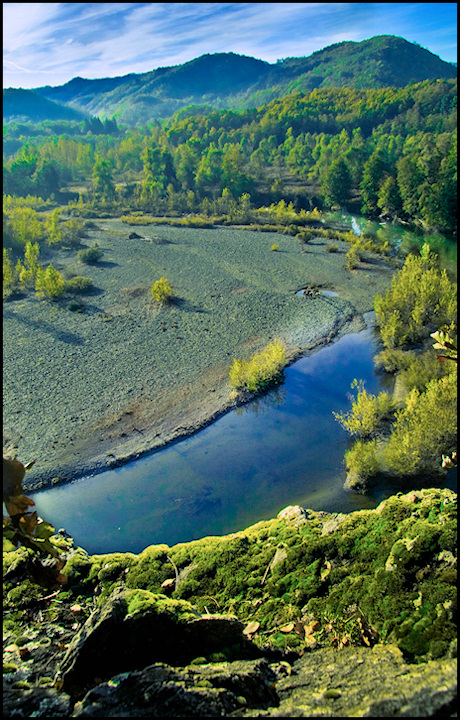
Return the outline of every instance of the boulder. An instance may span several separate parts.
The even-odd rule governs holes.
[[[73,639],[62,661],[59,674],[65,691],[76,697],[81,697],[86,690],[118,673],[141,669],[156,662],[162,662],[174,665],[186,665],[193,659],[230,649],[239,657],[255,657],[260,654],[255,645],[243,635],[244,624],[231,616],[209,615],[200,615],[187,601],[171,599],[162,594],[154,594],[144,590],[130,590],[121,586],[117,588],[102,606],[86,622]]]
[[[199,667],[174,668],[158,663],[139,671],[121,674],[91,690],[75,707],[72,717],[224,717],[247,707],[264,708],[279,702],[272,686],[276,677],[265,659],[248,661],[239,661]]]

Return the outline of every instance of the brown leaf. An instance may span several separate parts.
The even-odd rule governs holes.
[[[285,625],[280,628],[280,632],[287,633],[289,633],[293,631],[295,627],[294,623],[292,622],[289,623]]]
[[[25,468],[22,463],[14,459],[3,458],[3,500],[9,499],[10,496],[20,495],[22,492],[22,483],[25,473]]]
[[[319,622],[315,620],[311,621],[308,626],[305,626],[305,636],[311,635],[319,626]],[[327,625],[325,628],[326,631],[332,630],[332,625]]]
[[[32,536],[36,527],[38,523],[38,519],[37,512],[35,511],[32,513],[28,513],[23,515],[20,519],[20,526],[23,532],[31,536]]]
[[[260,623],[256,621],[253,621],[248,624],[243,631],[243,635],[249,636],[255,633],[260,627]]]
[[[9,496],[8,499],[4,501],[8,514],[12,517],[15,515],[20,515],[26,512],[28,507],[35,505],[33,500],[23,495],[15,495],[13,496]]]

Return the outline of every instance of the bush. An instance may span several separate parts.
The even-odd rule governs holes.
[[[358,388],[358,392],[356,400],[352,405],[352,410],[346,414],[333,412],[334,416],[349,433],[363,438],[371,435],[376,431],[381,421],[393,408],[393,402],[390,396],[386,392],[382,392],[377,396],[367,393],[362,383],[354,380],[351,386]]]
[[[64,288],[65,292],[79,294],[83,294],[93,291],[94,285],[92,278],[83,276],[75,276],[65,281]]]
[[[229,372],[230,384],[235,390],[254,391],[262,390],[280,379],[281,372],[286,363],[286,352],[279,340],[273,340],[261,353],[255,355],[248,361],[235,358]]]
[[[420,256],[408,255],[403,267],[393,278],[390,288],[384,296],[377,295],[374,304],[377,325],[379,326],[382,342],[386,348],[396,348],[412,342],[418,342],[426,337],[434,330],[455,321],[457,312],[456,284],[450,281],[445,270],[441,272],[436,266],[436,256],[429,251],[429,246],[425,243]]]
[[[95,264],[103,257],[103,252],[96,243],[95,245],[84,250],[78,251],[77,256],[82,263],[87,264]]]
[[[168,301],[172,296],[172,289],[167,279],[163,277],[152,284],[151,288],[151,292],[152,296],[156,301],[160,303],[164,303]]]
[[[274,251],[278,251],[279,249],[279,245],[275,243],[271,245],[271,250]]]
[[[345,460],[348,474],[346,485],[350,488],[361,486],[363,482],[378,473],[379,465],[377,454],[376,439],[369,441],[357,440],[351,449],[345,452]]]
[[[44,270],[40,267],[37,272],[35,283],[36,294],[40,297],[46,297],[49,299],[56,299],[62,296],[64,292],[64,279],[60,273],[51,264]]]
[[[456,449],[457,429],[457,374],[453,372],[443,378],[429,382],[425,393],[420,393],[415,387],[409,394],[404,408],[396,413],[392,433],[382,452],[385,468],[396,475],[410,475],[442,472],[442,453],[448,454]]]
[[[337,253],[338,251],[338,246],[334,244],[328,244],[326,247],[326,252],[331,253]]]

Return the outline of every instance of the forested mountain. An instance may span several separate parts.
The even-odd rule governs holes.
[[[36,91],[10,88],[3,91],[3,118],[6,120],[22,118],[34,122],[38,122],[46,120],[68,120],[81,121],[85,117],[86,113],[82,111],[51,100],[41,96]]]
[[[294,92],[309,92],[316,88],[338,87],[365,88],[401,87],[428,79],[449,78],[456,77],[456,68],[425,49],[402,38],[382,35],[360,42],[344,42],[329,46],[307,57],[285,59],[274,64],[232,53],[207,54],[181,65],[161,68],[142,74],[131,74],[121,77],[90,80],[75,78],[63,86],[38,88],[34,91],[44,98],[66,104],[88,114],[109,117],[117,116],[118,121],[131,125],[143,125],[156,118],[166,118],[188,105],[205,105],[212,108],[230,108],[239,109],[255,107]]]

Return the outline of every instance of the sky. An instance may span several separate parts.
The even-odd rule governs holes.
[[[181,64],[207,53],[232,52],[257,58],[273,63],[282,58],[306,56],[331,44],[343,41],[359,41],[383,34],[397,35],[426,48],[446,61],[457,62],[457,3],[160,3],[3,3],[3,87],[28,88],[63,84],[75,77],[100,78],[147,72],[156,68]]]

